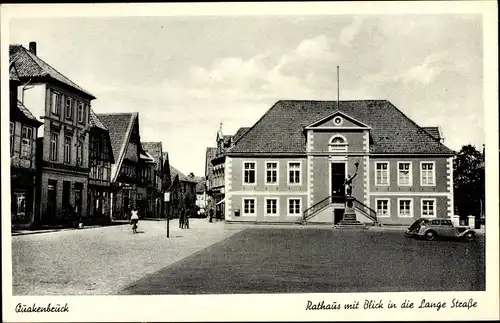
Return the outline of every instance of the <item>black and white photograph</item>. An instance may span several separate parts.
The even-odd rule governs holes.
[[[1,5],[2,162],[2,287],[4,321],[135,321],[386,320],[499,319],[498,214],[498,74],[497,5],[494,1],[418,2],[225,3]]]

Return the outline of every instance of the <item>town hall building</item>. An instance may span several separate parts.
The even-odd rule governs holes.
[[[363,223],[396,224],[409,224],[419,217],[451,217],[453,212],[453,152],[443,144],[438,127],[421,127],[388,101],[383,100],[353,101],[278,101],[242,136],[233,142],[226,154],[225,165],[225,213],[227,221],[247,222],[340,223],[343,219],[346,206],[346,179],[351,178],[352,196],[357,220]]]

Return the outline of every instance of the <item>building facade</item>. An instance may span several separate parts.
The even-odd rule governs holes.
[[[163,157],[162,142],[143,142],[142,144],[144,149],[151,158],[151,163],[148,164],[147,173],[144,175],[148,177],[146,195],[147,205],[147,209],[146,211],[147,217],[151,217],[156,218],[164,216],[162,208],[163,198]]]
[[[89,171],[88,198],[89,222],[94,223],[106,223],[111,221],[111,199],[113,191],[111,185],[111,165],[115,163],[108,129],[103,124],[91,108],[90,113],[90,132],[89,155]]]
[[[28,228],[33,226],[35,222],[35,209],[36,163],[36,136],[37,130],[43,123],[38,120],[33,115],[17,98],[17,89],[21,84],[13,65],[10,69],[10,113],[9,117],[10,151],[11,199],[11,223],[14,228]]]
[[[111,167],[111,176],[110,178],[112,190],[111,201],[111,219],[129,219],[133,207],[138,207],[139,194],[144,187],[142,178],[140,154],[144,155],[144,151],[141,145],[139,129],[139,117],[138,113],[115,113],[113,114],[97,114],[97,116],[108,130],[110,137],[112,150],[115,162]]]
[[[66,223],[70,221],[69,217],[86,217],[87,213],[88,172],[89,118],[90,103],[95,97],[63,75],[37,56],[37,47],[35,42],[31,42],[28,50],[20,45],[10,45],[9,50],[10,61],[16,69],[22,85],[18,86],[18,97],[23,105],[29,106],[35,116],[43,121],[43,125],[38,130],[37,161],[37,189],[36,196],[37,214],[34,219],[42,223]]]
[[[227,151],[225,163],[226,219],[230,221],[271,222],[309,222],[338,223],[343,219],[346,203],[346,179],[352,177],[352,192],[357,220],[366,223],[377,222],[383,224],[409,224],[419,217],[453,216],[453,173],[452,160],[454,153],[432,134],[412,121],[388,101],[378,100],[374,101],[341,101],[338,107],[337,102],[321,101],[279,101]]]
[[[170,218],[176,218],[180,216],[180,213],[183,208],[192,213],[194,212],[196,205],[196,188],[197,182],[194,176],[187,176],[172,166],[170,164],[170,180],[171,184],[167,190],[170,194],[170,200],[167,204],[167,212]]]

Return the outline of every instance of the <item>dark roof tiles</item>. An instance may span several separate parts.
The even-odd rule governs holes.
[[[75,89],[91,99],[96,99],[93,95],[75,83],[37,56],[32,53],[21,45],[9,45],[9,53],[10,61],[14,66],[17,72],[17,76],[21,79],[43,79],[48,77],[62,83]]]
[[[110,137],[113,153],[117,161],[119,158],[121,149],[128,137],[128,131],[137,113],[119,113],[115,114],[97,114],[97,116],[101,121],[104,126],[108,129]]]
[[[391,154],[453,154],[453,152],[417,125],[389,102],[384,100],[341,101],[339,110],[335,101],[278,101],[246,133],[227,153],[231,154],[254,153],[277,154],[281,153],[286,154],[306,154],[306,140],[303,128],[315,122],[332,114],[337,110],[366,124],[371,127],[370,133],[372,141],[370,148],[372,153]]]

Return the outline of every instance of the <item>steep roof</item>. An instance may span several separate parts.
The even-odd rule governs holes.
[[[14,111],[13,112],[12,107],[11,105],[10,115],[11,119],[20,118],[24,120],[28,120],[28,122],[38,126],[42,125],[43,123],[39,120],[19,101],[17,101],[17,104]]]
[[[239,140],[250,128],[251,127],[242,127],[240,128],[239,128],[233,137],[233,143]]]
[[[104,126],[108,129],[113,153],[116,162],[112,166],[112,180],[114,180],[118,170],[121,166],[121,161],[125,155],[127,146],[133,126],[138,117],[138,113],[112,113],[110,114],[97,114],[97,116],[101,121]]]
[[[14,65],[17,72],[17,76],[21,79],[45,80],[50,79],[57,81],[71,87],[81,93],[85,96],[95,100],[93,95],[72,81],[54,68],[37,56],[32,53],[21,45],[9,45],[9,54],[10,62]]]
[[[90,125],[91,127],[95,127],[100,129],[108,131],[108,130],[104,125],[99,118],[91,108],[90,110]]]
[[[163,157],[162,148],[162,143],[160,142],[143,142],[142,145],[145,150],[154,158],[156,165],[157,169],[158,169],[162,166],[160,162],[161,158]]]
[[[387,100],[370,100],[340,101],[340,109],[335,101],[306,101],[291,100],[287,101],[278,101],[266,112],[228,152],[228,154],[256,153],[271,154],[304,154],[306,150],[306,139],[302,128],[339,111],[372,127],[370,133],[372,141],[370,147],[371,153],[420,154],[453,154],[453,151],[445,146],[416,124]]]
[[[438,140],[442,139],[441,136],[439,129],[439,127],[434,126],[432,127],[423,127],[421,128],[428,132],[431,136]]]
[[[172,166],[170,166],[170,174],[172,182],[174,182],[173,181],[178,174],[178,176],[180,181],[190,182],[192,183],[196,183],[196,179],[192,179],[187,176]]]

